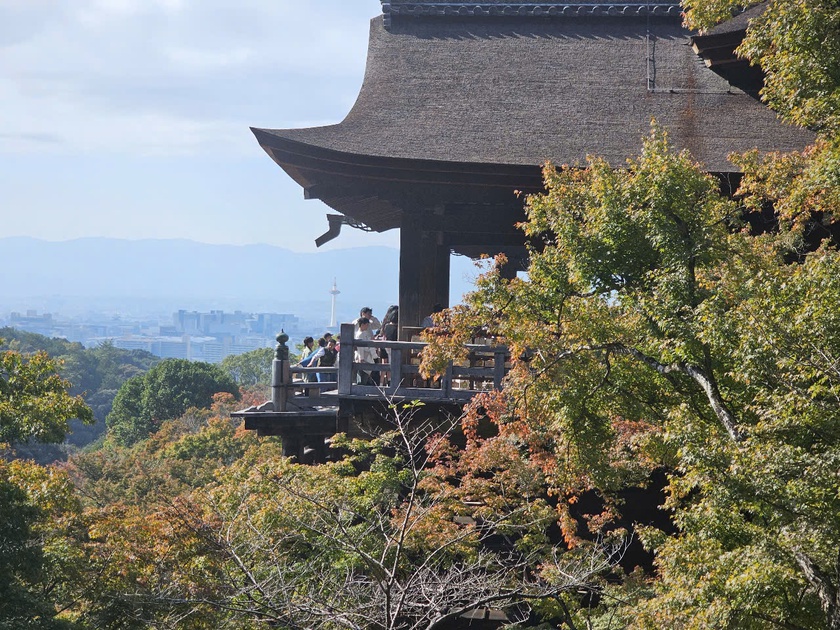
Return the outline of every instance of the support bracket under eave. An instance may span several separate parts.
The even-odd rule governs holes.
[[[339,236],[341,227],[345,222],[345,218],[343,215],[327,214],[326,217],[328,221],[329,229],[315,240],[316,247],[320,248],[323,245]]]

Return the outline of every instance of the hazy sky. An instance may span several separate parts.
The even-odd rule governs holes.
[[[370,19],[382,11],[378,0],[29,0],[1,0],[0,15],[0,236],[33,236],[56,241],[88,236],[131,238],[185,238],[208,243],[267,243],[299,251],[315,251],[314,239],[327,229],[324,204],[302,200],[302,190],[259,148],[248,127],[298,128],[339,122],[352,106],[362,81]],[[397,230],[379,236],[347,229],[328,248],[381,244],[398,246]]]

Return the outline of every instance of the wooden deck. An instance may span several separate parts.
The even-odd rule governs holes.
[[[244,417],[246,429],[257,431],[259,435],[278,435],[282,438],[285,455],[298,457],[300,461],[323,461],[327,450],[324,440],[339,432],[352,432],[358,416],[366,410],[381,414],[391,403],[416,400],[433,409],[451,409],[461,407],[479,392],[500,389],[509,365],[509,353],[506,347],[485,343],[467,344],[467,357],[463,362],[449,364],[445,372],[436,379],[424,379],[419,372],[422,351],[427,344],[421,341],[364,341],[354,339],[353,324],[343,324],[341,328],[341,345],[337,367],[292,367],[288,360],[288,350],[282,341],[272,367],[272,399],[263,404],[234,413],[235,417]],[[354,360],[357,348],[385,349],[389,361],[381,363],[359,363]]]

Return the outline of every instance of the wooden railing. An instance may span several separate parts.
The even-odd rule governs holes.
[[[436,379],[424,379],[420,374],[421,353],[427,344],[421,341],[362,341],[353,338],[353,325],[344,324],[341,331],[341,352],[339,356],[339,395],[351,397],[373,395],[423,400],[432,399],[468,401],[479,391],[501,388],[506,369],[508,351],[506,347],[481,344],[467,345],[468,357],[461,365],[450,362],[444,374]],[[384,363],[355,363],[354,358],[356,348],[385,349],[389,359]],[[379,384],[363,384],[363,373],[379,375]]]
[[[355,340],[353,324],[343,324],[341,328],[341,341],[338,367],[308,367],[290,366],[288,361],[275,360],[273,367],[272,399],[274,411],[292,411],[337,406],[340,398],[368,399],[381,398],[447,402],[468,402],[477,392],[500,389],[509,365],[509,352],[505,346],[475,343],[466,345],[467,358],[457,363],[450,363],[444,373],[437,378],[427,379],[420,374],[421,354],[427,343],[420,341]],[[387,362],[375,363],[355,362],[355,351],[359,348],[384,349],[388,357]],[[335,375],[336,381],[306,380],[313,375]]]

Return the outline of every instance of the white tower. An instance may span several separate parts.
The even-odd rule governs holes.
[[[336,328],[336,296],[341,293],[337,288],[335,277],[332,288],[330,291],[331,296],[332,294],[331,313],[329,328]]]

